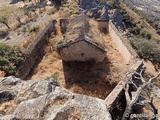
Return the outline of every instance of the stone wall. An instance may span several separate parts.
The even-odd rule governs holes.
[[[105,56],[106,52],[89,43],[85,41],[79,41],[77,42],[72,44],[67,47],[67,46],[62,48],[60,51],[60,53],[62,60],[67,61],[85,61],[96,60],[94,61],[99,62],[103,61],[103,60]]]
[[[112,40],[116,47],[119,51],[125,60],[127,64],[128,63],[131,61],[136,59],[137,57],[138,59],[138,56],[134,49],[131,47],[126,38],[124,38],[121,34],[116,28],[112,22],[110,20],[109,25],[109,33],[112,39]]]
[[[137,61],[137,63],[132,66],[132,67],[123,79],[123,80],[120,81],[110,94],[109,94],[105,100],[106,103],[108,107],[111,114],[116,114],[117,105],[121,103],[122,103],[122,105],[125,109],[126,105],[126,101],[124,89],[125,84],[129,82],[133,77],[134,73],[135,75],[134,71],[138,72],[142,69],[143,65],[144,65],[142,61]],[[123,110],[120,112],[124,112]],[[134,82],[135,84],[135,81]]]
[[[18,74],[19,78],[24,79],[26,79],[30,73],[35,67],[43,57],[44,53],[44,50],[46,46],[48,43],[49,37],[51,36],[52,32],[55,32],[56,30],[55,28],[56,20],[52,20],[46,27],[37,37],[30,45],[26,50],[27,55],[25,60],[20,67],[18,71]]]

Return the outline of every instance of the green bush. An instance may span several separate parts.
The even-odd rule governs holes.
[[[0,70],[5,72],[6,74],[6,76],[8,76],[12,75],[17,76],[17,71],[19,67],[24,60],[24,58],[25,58],[23,53],[21,51],[19,47],[15,46],[12,47],[8,45],[4,44],[1,43],[0,46]]]
[[[53,74],[51,77],[55,80],[57,81],[58,79],[58,74]]]
[[[58,80],[58,74],[54,73],[56,74],[51,75],[51,76],[46,78],[46,80],[48,80],[52,78],[56,81]]]
[[[35,26],[31,28],[30,27],[29,33],[33,33],[38,31],[40,28],[40,26],[36,25],[38,26]]]
[[[144,37],[146,36],[146,31],[142,30],[141,29],[140,34],[143,38]]]
[[[22,30],[23,33],[27,32],[27,28],[25,27],[23,27]]]
[[[133,47],[137,52],[141,59],[142,58],[145,60],[149,60],[155,65],[156,69],[157,67],[160,68],[160,47],[157,43],[153,41],[141,40],[137,41],[133,40],[132,39],[131,44]]]
[[[150,33],[147,33],[146,36],[146,38],[150,40],[152,37]]]
[[[139,35],[140,33],[140,28],[136,27],[132,27],[134,28],[128,28],[129,32],[135,34],[135,35]]]

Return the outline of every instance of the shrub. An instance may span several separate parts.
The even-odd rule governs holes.
[[[55,49],[58,53],[61,46],[63,43],[64,38],[63,40],[63,38],[57,42],[55,46]]]
[[[146,34],[146,38],[150,40],[152,36],[150,35],[152,34],[148,33]]]
[[[24,11],[24,15],[28,15],[26,16],[31,17],[30,10],[28,8],[24,7],[23,10]]]
[[[144,37],[146,36],[146,31],[142,30],[141,29],[140,34],[143,38]]]
[[[21,20],[20,16],[15,16],[15,18],[21,25]]]
[[[1,16],[0,19],[0,23],[1,23],[8,27],[9,30],[10,28],[8,24],[8,20],[7,17],[3,16]]]
[[[140,28],[136,27],[132,28],[128,28],[129,32],[136,35],[140,34]]]
[[[28,9],[33,12],[34,12],[35,15],[36,13],[36,8],[32,7]]]
[[[40,28],[40,26],[36,25],[38,26],[33,26],[35,27],[30,28],[29,33],[37,32]]]
[[[156,69],[157,67],[160,68],[160,47],[157,43],[153,41],[141,40],[137,41],[133,40],[131,41],[131,45],[132,45],[134,49],[136,49],[137,52],[141,59],[142,58],[145,60],[149,60],[155,65]]]
[[[25,27],[23,27],[22,30],[23,33],[27,32],[27,28]]]
[[[58,74],[55,74],[51,76],[53,79],[57,81],[58,79]]]
[[[19,67],[23,61],[25,57],[24,58],[24,54],[21,51],[19,47],[15,46],[12,47],[8,45],[4,44],[1,43],[0,46],[0,70],[5,72],[6,73],[5,75],[7,76],[12,75],[17,76],[17,71]]]

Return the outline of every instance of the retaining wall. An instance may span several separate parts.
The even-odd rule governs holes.
[[[44,53],[44,50],[46,46],[48,43],[49,37],[51,36],[52,32],[55,32],[56,30],[55,28],[56,20],[52,20],[46,27],[37,37],[30,45],[25,51],[25,53],[27,53],[26,59],[25,60],[21,66],[19,68],[18,73],[18,77],[22,79],[26,79],[32,70],[36,67],[39,62],[43,57]]]
[[[121,99],[125,94],[124,91],[124,87],[127,82],[132,79],[133,75],[135,74],[134,71],[139,72],[140,70],[143,66],[144,65],[142,61],[137,61],[137,63],[132,66],[132,67],[126,75],[123,80],[121,80],[113,90],[107,97],[105,100],[106,103],[110,111],[111,112],[112,112]]]
[[[128,63],[130,62],[130,61],[138,58],[138,56],[134,49],[131,47],[126,38],[124,38],[121,34],[116,28],[112,22],[110,20],[109,25],[109,33],[112,39],[112,40],[116,47],[119,51],[125,60],[127,64]]]

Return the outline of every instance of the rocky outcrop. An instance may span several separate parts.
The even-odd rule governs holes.
[[[65,89],[60,87],[58,83],[53,79],[47,80],[32,80],[24,81],[14,77],[7,77],[5,78],[0,78],[0,111],[0,120],[12,120],[16,119],[25,120],[63,120],[65,119],[70,120],[74,119],[87,120],[87,119],[92,120],[98,120],[96,119],[105,120],[111,120],[111,117],[104,100],[83,95],[77,94],[72,93]],[[11,105],[12,106],[14,106],[12,110],[8,108],[1,108],[7,104],[7,103]]]
[[[102,14],[100,16],[100,20],[109,21],[109,16],[108,7],[106,6],[105,5],[102,9]]]
[[[99,0],[82,0],[81,3],[81,7],[85,9],[89,9],[93,8],[97,6],[99,2]]]
[[[109,10],[111,11],[109,12],[108,4],[107,6],[106,2],[102,2],[98,0],[81,0],[81,5],[80,7],[87,11],[88,12],[89,12],[90,17],[91,17],[97,20],[98,21],[102,21],[100,22],[104,21],[102,22],[106,21],[106,22],[110,20],[111,22],[112,20],[112,22],[118,30],[120,29],[124,31],[125,31],[126,27],[123,21],[123,17],[118,9]],[[101,26],[109,26],[105,24],[103,25]]]
[[[127,29],[126,28],[126,27],[123,21],[123,17],[120,12],[119,9],[114,9],[113,11],[112,9],[112,14],[110,14],[110,19],[113,23],[117,29],[120,28],[123,30]]]

